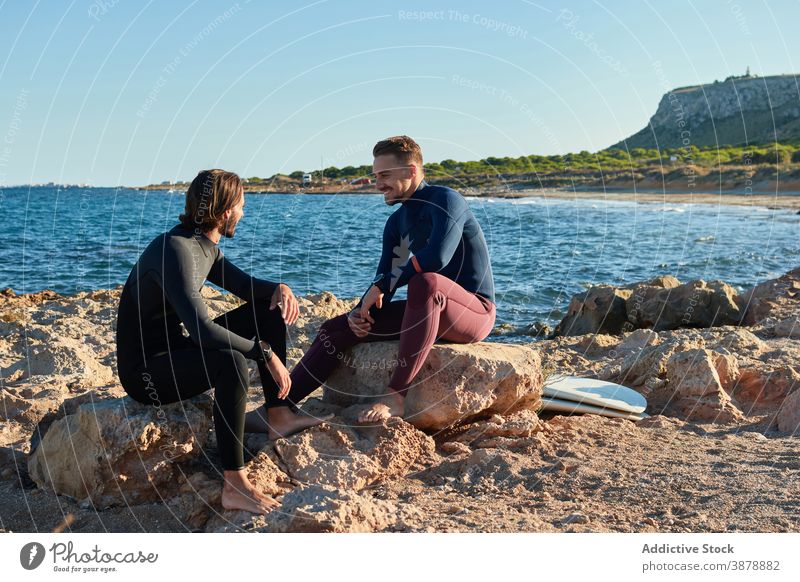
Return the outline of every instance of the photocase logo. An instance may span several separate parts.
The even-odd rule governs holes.
[[[23,546],[20,552],[20,562],[23,568],[27,570],[33,570],[40,566],[45,557],[45,549],[43,545],[37,542],[30,542]]]

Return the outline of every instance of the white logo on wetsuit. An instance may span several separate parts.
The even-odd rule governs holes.
[[[411,242],[410,235],[406,235],[401,238],[399,245],[393,247],[393,252],[394,256],[391,263],[390,281],[389,290],[393,290],[404,268],[410,259],[411,255],[410,245],[413,243]]]

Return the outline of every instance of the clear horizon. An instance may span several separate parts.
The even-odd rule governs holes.
[[[0,186],[51,182],[110,187],[190,180],[200,168],[223,167],[247,177],[371,163],[371,146],[384,136],[405,133],[420,141],[427,161],[598,151],[644,128],[663,94],[676,87],[709,83],[750,70],[760,76],[797,73],[792,57],[800,45],[790,26],[800,18],[800,3],[681,2],[665,7],[646,2],[632,6],[622,2],[513,2],[488,6],[480,2],[393,3],[295,2],[266,6],[247,1],[221,4],[198,0],[169,3],[76,0],[65,6],[0,3],[0,40]]]

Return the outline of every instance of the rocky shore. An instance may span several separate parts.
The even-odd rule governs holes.
[[[345,364],[303,407],[313,413],[335,413],[333,421],[272,443],[259,435],[246,436],[250,479],[282,500],[281,508],[264,517],[223,511],[219,502],[221,480],[208,396],[155,410],[128,400],[116,379],[113,326],[120,289],[61,296],[47,291],[30,295],[0,292],[0,527],[4,531],[616,531],[800,531],[800,468],[797,434],[800,423],[800,268],[739,294],[723,282],[681,282],[669,276],[620,288],[599,285],[574,296],[567,315],[550,338],[513,346],[494,341],[470,346],[437,345],[422,372],[420,386],[409,395],[409,416],[374,427],[356,427],[353,416],[398,364],[393,343],[359,346]],[[647,396],[649,418],[636,422],[592,416],[537,414],[543,379],[552,372],[595,377],[627,385]],[[290,365],[299,360],[321,322],[353,305],[328,293],[301,298],[301,319],[290,331]],[[213,316],[235,307],[237,299],[206,288],[205,295]],[[248,409],[263,402],[254,368]]]

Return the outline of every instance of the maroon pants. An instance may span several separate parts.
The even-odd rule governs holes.
[[[442,339],[457,343],[471,343],[483,340],[490,333],[495,321],[495,306],[490,300],[467,291],[450,279],[435,273],[421,273],[412,277],[408,285],[407,300],[386,303],[374,318],[375,322],[367,336],[360,339],[353,333],[347,322],[348,314],[343,314],[327,321],[322,325],[310,348],[291,373],[292,385],[289,399],[296,404],[321,385],[334,370],[342,358],[342,351],[361,342],[400,340],[398,360],[401,364],[395,368],[388,388],[404,394],[420,370],[435,340]]]

